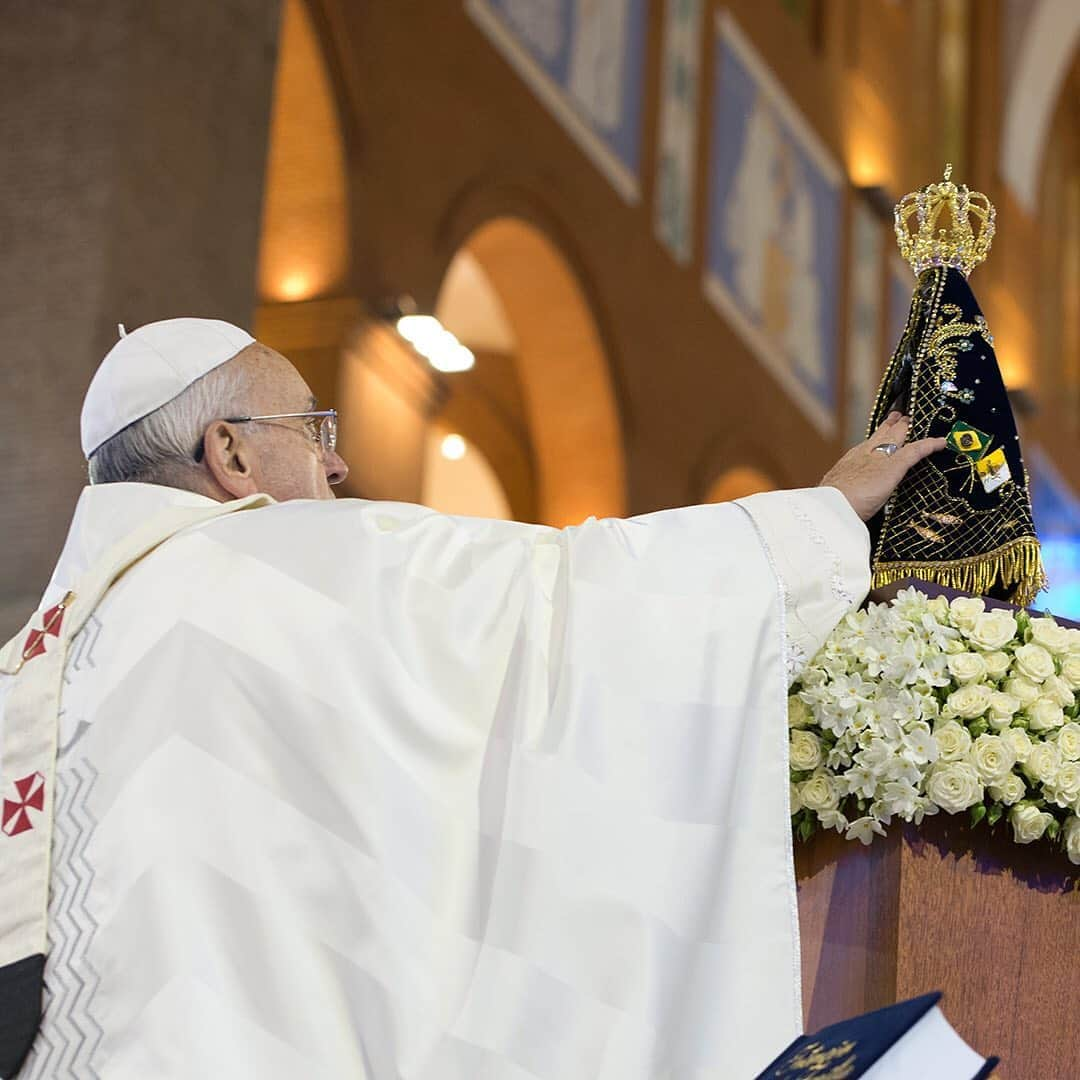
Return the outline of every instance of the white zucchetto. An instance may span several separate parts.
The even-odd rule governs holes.
[[[245,331],[224,321],[198,318],[179,318],[150,323],[128,333],[120,326],[121,338],[104,357],[87,390],[81,416],[81,439],[83,452],[87,459],[105,442],[127,426],[153,412],[176,397],[197,380],[236,355],[256,340]]]

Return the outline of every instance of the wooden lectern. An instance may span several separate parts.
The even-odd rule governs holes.
[[[1075,1080],[1080,1077],[1080,869],[1043,842],[1025,846],[1013,844],[1006,820],[991,834],[985,825],[970,830],[967,814],[952,816],[941,813],[916,827],[898,822],[868,847],[832,832],[816,834],[808,843],[795,845],[802,943],[804,1018],[808,1030],[935,989],[944,990],[943,1011],[956,1030],[978,1053],[1001,1056],[1000,1080]],[[919,582],[909,582],[929,594],[958,594]],[[898,587],[872,595],[875,600],[890,599]]]

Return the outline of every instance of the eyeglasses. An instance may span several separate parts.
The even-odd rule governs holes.
[[[329,410],[250,416],[228,417],[223,419],[228,423],[263,422],[286,419],[302,418],[308,421],[306,426],[310,439],[326,453],[332,453],[336,450],[337,430],[337,410]],[[201,442],[195,452],[195,460],[200,462],[204,454]]]
[[[337,411],[331,410],[225,418],[226,422],[232,423],[249,422],[262,422],[282,419],[303,418],[311,421],[306,426],[310,436],[328,454],[336,449],[337,427]]]

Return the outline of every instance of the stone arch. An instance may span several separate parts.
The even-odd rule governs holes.
[[[501,486],[513,518],[529,522],[541,520],[537,503],[535,461],[516,355],[518,346],[510,322],[495,290],[467,244],[461,244],[447,266],[433,310],[440,322],[472,350],[477,362],[472,370],[455,373],[442,380],[446,392],[438,407],[436,425],[464,436],[472,449],[480,452],[487,460]],[[447,477],[468,472],[455,465],[447,467],[429,454],[425,466],[425,491],[430,490],[427,465],[434,460],[436,473]],[[477,490],[477,507],[490,502]],[[424,501],[442,508],[425,496]]]
[[[273,95],[270,138],[265,182],[258,275],[258,292],[261,303],[295,302],[339,294],[347,283],[350,262],[348,194],[345,145],[335,90],[313,14],[305,0],[285,0],[282,7],[279,52]]]
[[[588,516],[622,516],[626,511],[626,483],[621,422],[608,362],[597,324],[581,283],[565,254],[541,227],[519,217],[505,215],[489,219],[469,232],[462,244],[483,270],[505,311],[515,342],[514,358],[523,393],[524,410],[536,468],[537,516],[542,522],[560,527],[581,522]]]
[[[722,431],[710,441],[692,469],[687,497],[693,503],[714,503],[730,501],[761,492],[792,487],[792,478],[788,471],[788,462],[770,446],[762,444],[756,440]]]
[[[1023,34],[1008,91],[1004,113],[999,161],[1002,176],[1022,206],[1030,212],[1034,211],[1037,199],[1044,148],[1057,100],[1080,40],[1080,5],[1074,0],[1043,0],[1034,8]]]

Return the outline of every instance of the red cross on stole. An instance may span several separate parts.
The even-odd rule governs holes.
[[[0,818],[3,833],[9,836],[14,836],[34,828],[29,813],[30,808],[41,812],[44,808],[45,778],[41,772],[35,772],[13,782],[18,797],[14,800],[4,798]]]

